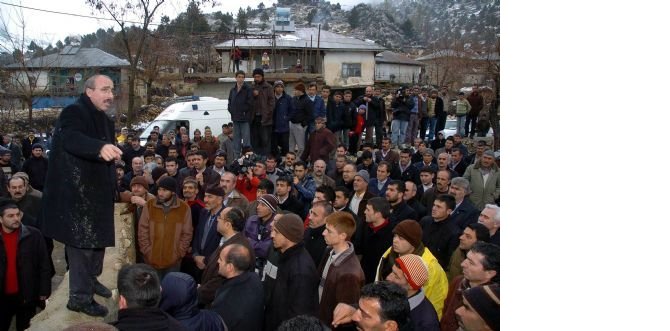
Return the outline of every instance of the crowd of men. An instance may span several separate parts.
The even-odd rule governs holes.
[[[465,146],[464,134],[441,137],[437,111],[437,91],[403,90],[387,101],[379,95],[380,90],[369,86],[362,97],[351,101],[351,93],[330,95],[327,86],[316,96],[316,85],[296,86],[296,97],[287,99],[280,80],[269,90],[261,72],[254,71],[255,85],[246,86],[243,72],[237,72],[238,85],[229,91],[233,122],[223,126],[223,133],[215,138],[208,126],[191,141],[186,127],[162,135],[156,127],[145,146],[125,128],[116,137],[123,159],[116,161],[116,202],[126,202],[134,216],[137,263],[123,268],[118,275],[119,302],[118,329],[217,330],[310,330],[315,329],[418,330],[499,330],[500,230],[500,162],[484,140],[478,140],[472,152]],[[14,167],[12,145],[0,151],[0,165],[10,164],[2,177],[0,256],[0,303],[0,330],[6,330],[14,315],[18,331],[28,327],[30,319],[50,294],[52,240],[42,235],[41,189],[47,164],[40,141],[34,142],[22,167]],[[82,310],[88,315],[105,316],[106,310]],[[96,283],[95,295],[112,295]],[[392,120],[386,117],[386,101],[390,102]],[[366,142],[357,141],[362,129],[366,129]],[[338,118],[343,109],[352,109],[351,115]]]

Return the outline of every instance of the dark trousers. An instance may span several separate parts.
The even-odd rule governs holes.
[[[470,134],[470,132],[473,136],[477,131],[477,119],[478,115],[466,115],[465,130],[465,134],[466,136]]]
[[[5,331],[9,330],[13,316],[16,316],[16,330],[21,331],[27,329],[30,324],[30,320],[36,313],[36,304],[21,304],[18,295],[2,295],[0,298],[0,331]]]
[[[358,150],[358,146],[360,137],[360,135],[354,134],[350,136],[349,137],[349,146],[348,151],[353,154],[354,152],[355,154]]]
[[[272,125],[266,126],[261,125],[261,115],[255,117],[251,127],[251,145],[255,154],[260,155],[265,155],[269,154],[271,145]]]
[[[368,126],[366,128],[366,142],[372,142],[373,140],[373,136],[372,132],[374,128],[374,134],[376,147],[380,148],[381,146],[381,142],[384,135],[383,127],[383,123],[375,123],[374,125]]]
[[[442,131],[445,127],[446,123],[447,115],[446,113],[438,115],[437,116],[437,121],[435,131],[436,133]]]
[[[241,60],[234,60],[233,63],[233,72],[236,72],[240,70],[240,64]]]
[[[66,245],[65,248],[69,263],[69,286],[70,288],[69,299],[81,304],[87,304],[93,302],[94,288],[94,283],[102,272],[103,261],[105,249],[103,248],[84,249]]]
[[[271,151],[276,157],[280,157],[286,154],[289,150],[289,132],[281,133],[273,132],[271,142]]]
[[[419,128],[419,136],[423,142],[424,140],[425,142],[426,135],[426,131],[428,127],[428,123],[429,119],[427,116],[423,116],[425,117],[421,118]]]

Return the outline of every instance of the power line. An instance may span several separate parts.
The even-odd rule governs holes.
[[[50,13],[64,15],[79,17],[85,18],[89,18],[99,20],[105,20],[117,22],[118,21],[112,18],[101,17],[97,17],[88,15],[69,13],[37,8],[14,4],[3,2],[5,1],[0,1],[0,4],[32,10]],[[128,21],[124,20],[119,20],[124,23],[141,24],[145,24],[142,22]],[[148,23],[151,25],[160,26],[160,24],[154,23]]]

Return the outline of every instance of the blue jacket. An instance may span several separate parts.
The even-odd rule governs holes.
[[[170,272],[164,278],[161,283],[161,296],[160,309],[167,313],[173,317],[189,330],[198,331],[215,331],[224,330],[224,323],[222,319],[216,312],[208,310],[200,310],[197,306],[197,286],[195,281],[190,275],[179,272]]]
[[[316,95],[314,100],[313,103],[313,119],[317,118],[318,117],[326,117],[327,113],[326,112],[326,108],[324,100],[318,95]]]
[[[298,194],[298,198],[299,202],[301,202],[305,204],[309,204],[313,201],[315,193],[316,188],[316,184],[314,180],[311,175],[306,175],[297,185],[293,185],[296,190],[297,190]]]
[[[380,197],[385,197],[385,195],[387,188],[389,184],[392,180],[389,176],[383,186],[381,190],[378,189],[378,179],[376,178],[371,178],[369,183],[368,186],[368,191]]]
[[[280,133],[285,133],[289,132],[289,124],[290,114],[293,113],[293,104],[291,98],[284,91],[282,95],[279,99],[276,99],[273,117],[273,132]]]

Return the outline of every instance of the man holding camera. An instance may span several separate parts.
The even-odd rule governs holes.
[[[236,188],[242,195],[246,197],[248,201],[252,201],[256,200],[257,189],[261,179],[254,175],[254,168],[256,163],[254,160],[254,155],[252,151],[247,151],[231,168],[232,171],[237,173],[237,177]]]
[[[392,144],[397,147],[398,147],[406,141],[406,133],[410,118],[410,111],[414,106],[413,99],[407,96],[407,91],[405,88],[401,88],[397,91],[391,106],[393,111],[392,130]]]

